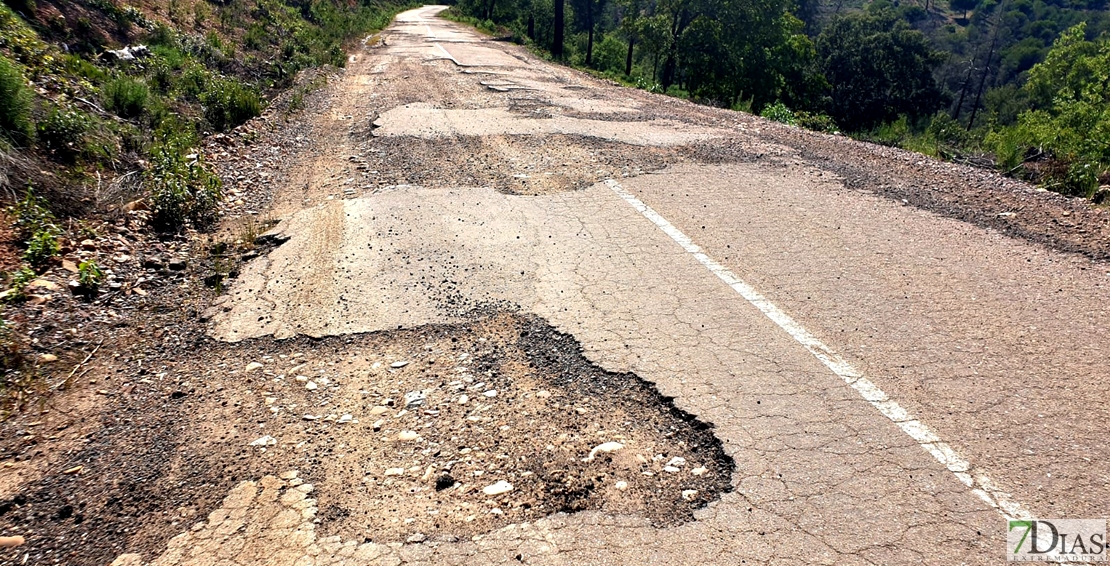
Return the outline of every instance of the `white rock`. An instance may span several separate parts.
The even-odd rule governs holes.
[[[663,471],[670,473],[676,473],[682,471],[678,468],[673,466],[664,466]]]
[[[615,484],[615,488],[621,491],[627,490],[628,486],[628,482],[621,480],[623,481],[617,481]]]
[[[683,490],[681,493],[682,499],[688,501],[692,500],[698,495],[698,490],[689,489],[691,490]]]
[[[318,387],[316,383],[312,381],[308,381],[305,385],[305,389],[312,391],[312,390],[316,390]]]
[[[306,376],[302,375],[297,375],[296,377],[295,375],[295,380],[299,382],[306,382],[310,379]]]
[[[250,372],[260,369],[264,367],[262,363],[256,362],[251,362],[246,366],[245,371]]]
[[[406,361],[396,361],[398,362],[394,362],[389,366],[394,369],[399,369],[409,365],[410,362]]]
[[[319,419],[320,417],[316,415],[305,414],[303,417],[304,420],[314,421]]]
[[[687,464],[686,460],[682,457],[677,457],[677,456],[671,459],[665,466],[676,467],[681,467]]]
[[[497,396],[499,391],[495,390],[488,390],[483,393],[483,395],[489,398],[492,398]]]
[[[505,480],[502,480],[487,486],[482,490],[484,494],[494,496],[506,493],[514,489],[513,485]]]
[[[276,444],[277,440],[273,437],[268,435],[265,435],[249,443],[249,446],[260,447],[272,446]]]
[[[466,395],[461,395],[458,400],[457,402],[460,404],[465,404],[469,401],[469,397]]]
[[[405,474],[406,470],[403,468],[389,468],[385,470],[384,476],[400,476]]]
[[[695,476],[699,476],[703,475],[708,472],[707,468],[703,467],[698,467],[691,470],[690,473]]]
[[[354,420],[352,415],[350,414],[344,414],[338,419],[337,423],[342,424],[350,423]]]
[[[608,453],[617,451],[623,449],[624,445],[618,442],[606,442],[594,447],[583,461],[588,462],[594,460],[598,453]]]
[[[545,390],[541,390],[536,393],[535,396],[537,398],[543,399],[551,397],[551,393],[549,391]]]
[[[410,441],[419,438],[419,434],[414,431],[402,431],[397,434],[397,439],[401,441]]]

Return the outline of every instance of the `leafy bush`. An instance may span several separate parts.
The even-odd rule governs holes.
[[[29,186],[23,198],[7,210],[14,218],[13,225],[19,232],[22,239],[27,239],[44,226],[53,224],[55,220],[53,213],[46,207],[46,202],[34,194],[33,190]]]
[[[8,277],[12,292],[6,296],[11,300],[22,300],[26,298],[25,289],[33,280],[37,278],[37,274],[26,265],[22,265],[19,269],[11,273]]]
[[[58,239],[61,234],[61,230],[53,224],[45,224],[31,236],[31,238],[27,243],[27,248],[23,255],[24,260],[34,266],[40,266],[59,255],[60,251],[60,245]]]
[[[795,114],[786,105],[781,102],[777,102],[764,108],[760,114],[762,117],[789,125],[797,125],[797,120]]]
[[[33,127],[31,116],[32,94],[18,68],[9,60],[0,55],[0,136],[11,143],[22,144],[27,143],[33,135]]]
[[[257,92],[234,80],[215,78],[208,84],[208,90],[201,95],[201,100],[205,107],[205,117],[216,130],[225,131],[245,122],[261,113],[261,100]]]
[[[39,140],[43,147],[49,150],[62,159],[69,160],[74,158],[82,153],[85,146],[86,136],[90,129],[92,124],[91,118],[86,114],[78,110],[64,110],[57,108],[52,108],[46,118],[38,124]]]
[[[129,78],[121,78],[110,82],[104,86],[102,91],[104,102],[106,107],[121,117],[131,119],[141,116],[146,107],[149,91],[145,83]]]
[[[798,126],[815,131],[832,133],[840,130],[834,120],[828,115],[821,113],[814,113],[803,111],[798,111],[794,113]]]
[[[93,291],[98,289],[104,278],[104,274],[95,261],[91,260],[85,260],[80,263],[78,267],[78,282],[82,288]]]
[[[193,153],[187,137],[169,135],[151,150],[151,166],[145,174],[145,185],[150,190],[154,213],[152,221],[157,230],[165,232],[180,232],[190,221],[195,227],[203,228],[211,225],[216,220],[216,207],[221,196],[221,181],[207,167],[198,153]]]

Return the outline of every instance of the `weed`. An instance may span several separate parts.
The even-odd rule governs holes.
[[[10,143],[24,144],[30,141],[34,132],[31,116],[32,93],[18,68],[9,60],[0,55],[0,135]]]
[[[58,256],[60,249],[59,237],[61,233],[60,229],[56,226],[52,224],[45,224],[31,236],[27,243],[27,247],[23,255],[24,260],[34,266],[40,266]]]
[[[94,260],[85,260],[80,263],[78,267],[78,283],[85,289],[94,292],[98,289],[102,282],[105,275]]]
[[[797,125],[797,119],[793,111],[789,109],[786,105],[781,102],[777,102],[764,108],[760,115],[763,117],[788,125]]]
[[[105,106],[121,117],[131,119],[141,116],[146,107],[149,94],[149,89],[145,83],[129,78],[119,78],[104,85],[102,93]]]
[[[31,282],[37,278],[37,274],[32,269],[24,265],[17,270],[9,274],[10,291],[5,298],[12,301],[20,301],[26,299],[25,289]]]
[[[216,130],[225,131],[245,122],[261,113],[261,101],[258,93],[235,80],[227,79],[214,79],[209,85],[210,90],[201,95],[201,100],[205,107],[205,117]]]
[[[40,198],[35,195],[32,188],[28,187],[24,197],[7,210],[14,218],[13,225],[19,232],[22,239],[26,239],[46,225],[53,225],[55,218],[53,214],[47,207],[45,200]]]
[[[92,119],[86,114],[78,110],[65,110],[52,107],[49,113],[38,125],[39,140],[42,146],[60,159],[68,161],[83,153],[86,143],[86,136],[92,125]]]
[[[216,207],[221,194],[221,180],[208,169],[199,153],[185,153],[191,150],[190,139],[186,136],[168,135],[151,150],[151,166],[145,174],[144,183],[150,191],[154,212],[152,221],[157,230],[165,232],[181,232],[189,222],[200,229],[212,224],[216,218]]]

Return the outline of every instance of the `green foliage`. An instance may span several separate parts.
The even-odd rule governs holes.
[[[85,289],[93,291],[99,288],[103,280],[104,276],[103,272],[95,261],[90,259],[81,262],[78,266],[78,283]]]
[[[839,128],[834,120],[826,114],[809,112],[804,110],[793,112],[798,126],[811,130],[830,133],[838,132]]]
[[[0,56],[0,138],[14,144],[25,144],[31,139],[34,131],[31,115],[32,101],[33,97],[20,70],[7,58]]]
[[[9,274],[9,280],[11,293],[6,296],[11,300],[22,300],[26,298],[26,294],[25,290],[28,285],[37,278],[37,274],[27,265],[21,265],[19,269]]]
[[[78,110],[65,110],[54,107],[50,109],[49,113],[38,125],[38,138],[41,145],[63,160],[71,160],[82,154],[86,145],[86,137],[92,126],[92,119],[86,114]]]
[[[146,84],[140,81],[128,78],[120,78],[107,83],[102,89],[103,98],[106,108],[114,112],[121,117],[131,119],[141,116],[146,107],[149,96],[149,90]]]
[[[765,107],[760,114],[762,117],[789,125],[797,125],[797,119],[794,113],[786,105],[781,102],[777,102]]]
[[[27,243],[27,247],[23,255],[23,259],[32,265],[37,266],[43,265],[50,260],[58,256],[60,249],[59,237],[62,231],[54,224],[45,224],[40,229],[33,233],[30,239]]]
[[[28,187],[23,199],[8,208],[8,212],[14,217],[13,226],[19,233],[21,238],[25,240],[45,226],[55,223],[55,217],[49,209],[45,200],[40,198],[35,195],[32,188]]]
[[[1099,185],[1099,179],[1110,173],[1110,37],[1103,36],[1096,41],[1085,40],[1085,24],[1081,23],[1060,35],[1045,60],[1031,69],[1025,90],[1037,108],[1020,114],[1017,125],[1001,128],[988,135],[985,143],[993,149],[1002,167],[1015,169],[1030,156],[1048,158],[1049,165],[1026,171],[1042,181],[1047,188],[1069,195],[1092,196]]]
[[[232,79],[212,78],[209,83],[207,91],[201,94],[201,100],[205,108],[205,117],[216,130],[225,131],[245,122],[261,113],[261,100],[259,94],[254,90]]]
[[[875,13],[861,13],[838,17],[831,22],[817,39],[817,57],[821,69],[831,88],[830,113],[837,123],[851,131],[870,129],[904,115],[914,118],[933,114],[938,108],[942,95],[933,78],[933,71],[943,58],[930,47],[923,33],[911,28],[888,10]]]
[[[201,155],[193,152],[190,139],[180,136],[169,135],[152,149],[150,167],[145,175],[144,184],[150,192],[153,205],[153,224],[157,230],[165,232],[181,232],[189,222],[199,228],[209,227],[216,220],[216,208],[221,195],[221,181],[206,165]]]

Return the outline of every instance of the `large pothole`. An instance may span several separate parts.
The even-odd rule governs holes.
[[[453,540],[555,513],[588,510],[643,517],[662,527],[692,520],[694,511],[729,490],[734,465],[707,424],[678,409],[653,386],[632,374],[606,372],[586,361],[577,342],[536,317],[502,313],[470,323],[312,340],[303,337],[288,341],[256,340],[234,345],[220,355],[233,372],[226,391],[211,401],[239,403],[242,425],[231,431],[217,424],[224,441],[245,447],[241,456],[266,462],[260,469],[298,469],[316,488],[322,532],[359,540],[404,541],[414,536]]]

